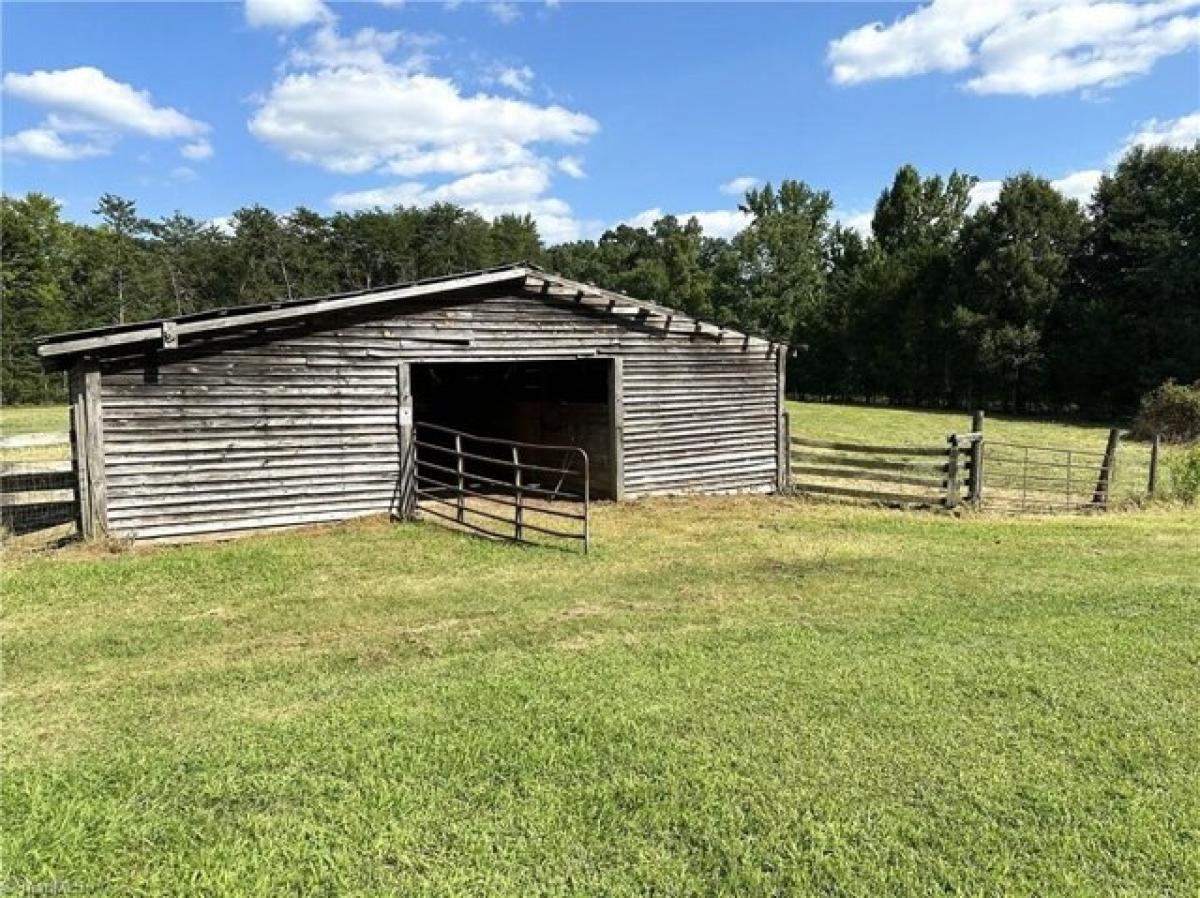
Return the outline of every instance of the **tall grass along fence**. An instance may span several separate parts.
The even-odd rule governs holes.
[[[858,442],[838,442],[793,435],[790,439],[788,483],[792,492],[804,495],[866,501],[893,506],[953,509],[965,504],[975,508],[1016,513],[1091,512],[1108,510],[1117,489],[1121,443],[1119,430],[1111,430],[1106,444],[1093,449],[989,440],[984,433],[984,413],[975,413],[970,431],[949,434],[943,445],[905,446]],[[1156,438],[1151,445],[1148,465],[1130,465],[1124,496],[1153,495],[1157,487],[1159,442]]]
[[[27,533],[78,521],[79,508],[76,476],[73,461],[0,461],[0,522],[7,531],[17,534]],[[6,455],[55,447],[70,446],[70,435],[58,433],[34,433],[0,438],[0,448]]]

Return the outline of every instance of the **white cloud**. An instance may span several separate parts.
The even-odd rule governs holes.
[[[1095,188],[1103,175],[1103,171],[1096,169],[1088,169],[1074,172],[1051,182],[1052,186],[1060,193],[1069,199],[1077,200],[1081,205],[1086,205],[1090,200]]]
[[[870,236],[872,232],[872,223],[874,215],[874,210],[841,210],[835,209],[832,216],[835,221],[839,223],[845,228],[856,231],[864,237]]]
[[[672,214],[682,223],[694,217],[699,223],[705,236],[723,238],[729,238],[734,236],[750,224],[752,218],[738,210],[714,210],[674,213],[669,213],[658,207],[654,207],[643,211],[621,222],[632,227],[650,229],[655,222],[668,214]]]
[[[235,233],[232,216],[218,216],[208,220],[207,224],[216,229],[222,234],[226,236],[233,236]]]
[[[114,80],[97,68],[87,66],[55,71],[36,71],[29,74],[9,73],[4,76],[3,87],[6,94],[76,117],[74,124],[81,128],[87,123],[162,139],[194,137],[207,132],[208,126],[172,108],[155,106],[148,92],[137,90],[128,84]]]
[[[381,31],[368,27],[361,28],[353,34],[343,37],[334,25],[323,25],[314,32],[305,44],[294,47],[289,54],[288,61],[297,68],[334,68],[349,67],[366,70],[414,72],[426,70],[431,62],[426,49],[440,40],[435,36],[409,33],[399,31]],[[387,59],[402,47],[408,50],[408,56],[399,63]]]
[[[247,23],[253,27],[273,27],[288,30],[318,22],[330,22],[335,18],[328,7],[320,0],[245,0],[245,15]]]
[[[1127,137],[1122,146],[1110,159],[1110,163],[1115,164],[1130,150],[1137,146],[1148,148],[1159,146],[1167,146],[1177,148],[1188,148],[1200,141],[1200,109],[1199,111],[1171,120],[1150,119],[1140,124],[1137,129]]]
[[[210,127],[171,107],[156,106],[149,93],[113,79],[93,66],[53,71],[41,70],[26,74],[11,72],[4,76],[2,86],[7,95],[42,106],[48,110],[44,121],[37,126],[4,138],[2,143],[5,153],[30,156],[57,161],[71,161],[108,154],[122,131],[157,139],[193,138],[197,144],[208,144],[202,137]],[[65,138],[73,134],[86,134],[86,140],[71,141]]]
[[[1095,188],[1104,173],[1101,169],[1088,169],[1072,172],[1050,182],[1051,186],[1066,198],[1073,199],[1086,206]],[[969,198],[969,211],[973,212],[982,206],[994,204],[998,200],[1004,181],[996,179],[978,181],[971,190]]]
[[[850,84],[936,72],[974,72],[964,83],[965,89],[982,94],[1019,94],[1032,96],[1089,88],[1114,86],[1149,71],[1158,59],[1200,44],[1200,0],[1163,0],[1142,3],[1126,0],[935,0],[888,25],[877,21],[856,29],[830,42],[827,55],[835,84]]]
[[[212,157],[214,153],[212,145],[207,139],[201,139],[197,141],[183,145],[180,149],[181,155],[185,158],[194,161],[201,161],[206,160]]]
[[[462,174],[536,162],[538,158],[532,151],[518,143],[508,140],[502,140],[491,143],[468,142],[426,150],[411,148],[399,148],[396,155],[382,166],[382,170],[395,174],[411,177],[440,172]]]
[[[742,197],[746,192],[759,184],[760,179],[753,176],[739,176],[721,185],[719,189],[723,193],[739,197]]]
[[[525,101],[480,94],[464,97],[456,84],[444,78],[386,70],[341,68],[288,74],[275,83],[248,124],[253,134],[295,160],[317,164],[332,171],[358,173],[381,167],[431,169],[446,151],[461,160],[453,170],[461,172],[464,159],[477,155],[480,167],[493,164],[497,151],[506,156],[540,142],[579,144],[599,130],[595,120],[557,105],[539,106]],[[471,152],[457,153],[464,146]]]
[[[67,143],[55,129],[44,127],[34,127],[0,139],[0,149],[5,154],[30,156],[53,161],[73,161],[108,154],[109,146],[95,142]]]
[[[554,174],[583,177],[582,159],[569,154],[555,161],[544,151],[547,145],[576,146],[587,141],[600,127],[593,118],[557,105],[542,105],[525,99],[482,93],[466,95],[452,79],[429,74],[422,51],[433,38],[405,33],[364,29],[344,38],[333,24],[325,23],[304,43],[293,47],[274,85],[260,98],[248,124],[250,132],[291,159],[341,173],[385,172],[408,179],[384,186],[338,192],[328,200],[333,207],[346,209],[453,202],[488,218],[507,213],[530,214],[536,219],[542,238],[551,244],[599,232],[602,222],[577,220],[566,201],[549,195]],[[528,67],[496,68],[488,80],[521,94],[531,94],[534,72]],[[429,183],[427,176],[447,174],[454,178],[441,184]],[[409,59],[394,61],[405,50]]]
[[[1184,148],[1200,143],[1200,111],[1173,119],[1150,119],[1140,124],[1107,159],[1109,166],[1115,166],[1128,151],[1137,146],[1146,147],[1165,146]],[[1090,201],[1097,185],[1106,171],[1102,169],[1084,169],[1068,173],[1050,183],[1061,194],[1086,206]],[[971,212],[983,205],[994,203],[998,198],[1003,182],[997,179],[978,181],[970,193],[970,207]]]
[[[572,178],[578,179],[582,179],[586,177],[582,161],[578,156],[564,156],[559,159],[556,164],[557,168],[562,172]]]
[[[1004,182],[998,179],[979,180],[972,188],[969,195],[969,211],[973,212],[981,206],[994,204],[998,198]]]
[[[183,183],[196,180],[199,176],[195,170],[186,166],[179,166],[172,169],[169,174],[170,180],[179,183]]]
[[[339,193],[330,198],[331,205],[340,209],[358,209],[399,205],[425,207],[438,202],[452,202],[490,219],[505,213],[530,214],[537,222],[542,239],[550,244],[580,239],[598,232],[602,226],[600,222],[577,220],[565,200],[544,195],[550,184],[549,173],[544,165],[537,164],[472,174],[433,188],[421,182],[406,182],[363,190]]]
[[[515,21],[520,17],[520,11],[515,2],[491,2],[487,4],[487,11],[498,21],[503,24],[510,24]]]
[[[502,67],[494,76],[495,82],[510,89],[522,95],[529,95],[532,91],[534,76],[533,70],[528,66],[520,67]]]
[[[521,202],[544,193],[550,183],[549,174],[543,166],[531,165],[471,174],[433,189],[429,195],[435,200],[467,205],[475,204],[502,205]]]

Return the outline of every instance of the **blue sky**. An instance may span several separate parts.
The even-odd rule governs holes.
[[[451,199],[489,214],[512,210],[533,212],[550,241],[593,235],[620,221],[646,222],[660,212],[697,213],[709,233],[730,234],[741,226],[736,191],[748,182],[798,178],[831,191],[841,218],[859,224],[898,165],[910,161],[926,172],[967,171],[983,179],[977,199],[993,197],[999,178],[1027,168],[1057,180],[1065,193],[1082,197],[1123,148],[1133,143],[1189,144],[1200,137],[1200,0],[1092,3],[1087,0],[941,0],[927,4],[324,3],[319,0],[251,0],[245,3],[6,3],[3,8],[3,187],[8,194],[42,191],[63,201],[65,215],[87,221],[100,192],[135,197],[144,216],[180,210],[216,220],[256,201],[283,213],[301,204],[323,211]]]

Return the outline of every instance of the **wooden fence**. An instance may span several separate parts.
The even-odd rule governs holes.
[[[864,500],[891,505],[921,507],[954,507],[977,492],[973,476],[979,439],[973,434],[951,435],[944,447],[922,446],[892,446],[791,437],[790,466],[790,487],[796,493]]]
[[[1119,430],[1111,430],[1104,449],[1083,450],[1072,447],[1030,445],[985,439],[983,412],[975,413],[970,432],[949,434],[944,446],[889,446],[791,436],[788,479],[793,493],[864,500],[894,506],[955,508],[961,504],[1003,512],[1080,512],[1108,510],[1118,470]],[[1156,484],[1159,442],[1152,443],[1146,496],[1154,494]]]
[[[78,521],[78,507],[75,473],[71,462],[52,462],[48,463],[16,463],[4,465],[0,472],[0,510],[3,527],[14,534],[21,534]]]
[[[439,425],[417,422],[415,440],[415,495],[420,512],[486,536],[522,542],[541,542],[545,538],[581,542],[585,554],[590,547],[590,477],[588,455],[578,447],[524,443],[474,435]]]

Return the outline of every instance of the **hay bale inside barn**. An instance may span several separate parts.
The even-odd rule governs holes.
[[[669,309],[518,265],[357,293],[244,307],[40,338],[38,351],[48,370],[68,370],[84,533],[142,539],[192,540],[404,510],[408,442],[421,422],[503,439],[581,447],[590,459],[592,496],[611,499],[668,494],[777,490],[784,478],[784,345],[700,321]]]

